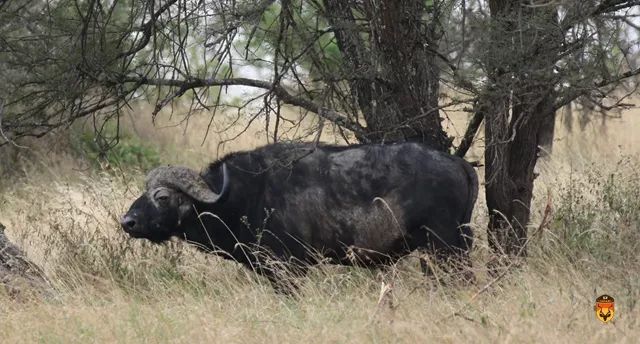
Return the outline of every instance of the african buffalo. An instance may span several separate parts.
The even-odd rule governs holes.
[[[164,166],[152,170],[147,176],[145,193],[136,200],[121,220],[122,228],[132,237],[161,242],[176,236],[246,265],[275,280],[271,262],[292,262],[299,267],[315,263],[320,259],[334,263],[371,265],[386,264],[416,249],[424,249],[440,257],[454,255],[465,258],[472,245],[472,232],[468,226],[478,191],[477,175],[472,167],[464,160],[416,143],[405,143],[338,146],[297,143],[277,143],[250,151],[230,154],[211,164],[200,174],[186,167]]]

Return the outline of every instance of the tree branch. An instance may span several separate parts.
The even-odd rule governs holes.
[[[603,87],[619,82],[623,80],[640,74],[640,66],[639,68],[633,69],[619,75],[611,79],[606,79],[601,81],[597,83],[591,87],[587,87],[583,88],[572,87],[572,91],[567,94],[563,96],[557,97],[559,98],[555,103],[553,108],[556,110],[570,103],[579,97],[585,95],[594,89]]]
[[[178,1],[176,0],[170,0],[163,5],[155,12],[151,14],[151,18],[146,22],[142,25],[140,30],[143,36],[141,41],[129,50],[121,53],[117,55],[116,59],[124,58],[135,54],[144,48],[150,41],[152,33],[152,29],[154,26],[158,18],[174,4]]]
[[[483,111],[479,110],[475,112],[468,125],[462,140],[460,144],[455,151],[454,155],[463,158],[471,146],[474,138],[485,116]]]
[[[640,5],[640,0],[605,0],[592,11],[592,16],[594,16],[606,13],[610,13],[625,9],[629,9],[635,6]]]
[[[248,86],[267,90],[274,93],[283,103],[300,107],[306,110],[313,112],[326,119],[353,132],[355,135],[364,137],[365,133],[365,129],[359,124],[351,120],[341,113],[324,107],[306,99],[298,97],[290,93],[280,84],[275,85],[271,82],[246,78],[210,79],[194,79],[186,80],[157,78],[135,77],[126,77],[120,82],[131,83],[137,83],[145,85],[179,87],[180,91],[184,91],[196,88],[218,86]]]
[[[4,107],[4,99],[0,98],[0,137],[2,137],[3,138],[5,142],[1,143],[0,142],[0,146],[5,145],[3,144],[9,143],[13,144],[15,147],[20,148],[26,148],[28,147],[21,146],[16,143],[12,140],[7,137],[4,132],[2,128],[2,122]]]

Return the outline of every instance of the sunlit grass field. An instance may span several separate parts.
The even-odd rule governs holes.
[[[220,116],[205,138],[208,114],[193,115],[187,124],[179,115],[161,115],[154,127],[148,117],[149,108],[141,107],[122,120],[127,132],[115,154],[101,158],[92,147],[88,129],[80,125],[39,141],[29,142],[30,149],[2,148],[0,172],[0,218],[10,238],[25,250],[29,258],[42,267],[50,284],[45,293],[24,291],[17,296],[0,290],[0,343],[42,342],[67,343],[107,342],[190,343],[198,342],[243,343],[285,342],[290,343],[385,343],[390,342],[499,343],[636,343],[640,335],[640,135],[640,108],[625,110],[619,118],[594,118],[582,128],[575,122],[570,133],[566,127],[566,116],[558,116],[554,153],[539,162],[534,201],[528,259],[513,267],[498,281],[485,272],[489,254],[484,233],[487,219],[482,189],[472,220],[477,238],[473,253],[476,285],[443,285],[422,276],[416,258],[407,258],[385,273],[352,267],[319,266],[312,269],[294,298],[276,294],[265,280],[237,264],[198,251],[179,241],[160,246],[126,238],[118,226],[118,218],[141,192],[145,170],[159,163],[184,164],[197,169],[229,152],[248,149],[267,143],[264,119],[258,119],[247,128],[232,115]],[[606,325],[597,320],[593,308],[596,297],[605,293],[616,298],[615,320]],[[305,118],[302,126],[283,131],[283,137],[314,140],[315,118]],[[453,134],[464,132],[464,117],[452,112],[447,128]],[[322,141],[344,143],[328,125],[323,130]],[[467,159],[482,160],[482,135]],[[543,213],[548,206],[550,211],[543,225]]]

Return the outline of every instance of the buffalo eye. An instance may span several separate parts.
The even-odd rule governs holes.
[[[168,202],[170,198],[170,194],[169,194],[168,190],[158,190],[154,195],[154,199],[159,203],[163,205],[166,205]]]

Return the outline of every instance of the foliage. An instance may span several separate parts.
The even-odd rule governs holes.
[[[2,126],[7,138],[44,135],[52,129],[99,111],[108,119],[135,98],[146,97],[160,109],[179,96],[191,99],[193,109],[242,107],[219,97],[227,87],[255,88],[261,96],[244,101],[262,101],[263,108],[255,115],[276,116],[276,122],[267,124],[277,139],[280,102],[288,103],[312,112],[353,133],[362,140],[391,134],[373,132],[411,129],[425,134],[440,135],[440,121],[423,121],[435,113],[439,118],[439,82],[466,96],[453,102],[472,104],[489,92],[487,81],[499,70],[505,81],[500,87],[512,87],[532,76],[553,92],[554,110],[579,98],[587,108],[607,109],[622,102],[613,95],[620,81],[637,73],[634,51],[639,41],[632,36],[635,1],[590,1],[574,3],[510,6],[490,0],[380,1],[309,1],[305,0],[219,1],[116,1],[112,2],[63,0],[52,2],[36,1],[26,8],[17,1],[4,1],[0,7],[0,65],[5,72],[0,87],[0,97],[7,102]],[[417,109],[408,106],[426,97],[435,99]],[[423,87],[431,88],[420,97]],[[412,89],[400,90],[410,83]]]
[[[0,67],[3,71],[0,84],[0,97],[6,104],[2,119],[4,135],[2,144],[6,144],[7,139],[26,136],[41,137],[53,129],[70,124],[75,120],[106,108],[113,109],[119,108],[132,96],[131,91],[121,87],[114,87],[110,80],[119,74],[122,66],[118,56],[122,54],[123,47],[131,44],[122,28],[130,26],[134,18],[128,17],[139,12],[135,1],[115,2],[111,8],[103,8],[100,2],[62,0],[58,1],[33,1],[28,6],[16,1],[1,2],[0,11]]]
[[[92,130],[77,128],[70,133],[72,145],[75,151],[89,160],[95,167],[106,169],[115,168],[120,169],[134,169],[143,171],[147,171],[157,166],[161,161],[159,151],[151,145],[142,141],[135,135],[117,129],[116,125],[109,122],[107,126],[103,127],[99,134]],[[107,144],[105,137],[117,137],[118,141],[117,144]]]

